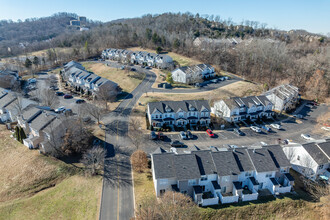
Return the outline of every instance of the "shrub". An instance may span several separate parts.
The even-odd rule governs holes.
[[[148,168],[148,162],[147,155],[144,151],[140,150],[136,150],[131,156],[131,160],[132,166],[134,170],[134,171],[142,173],[141,172]]]

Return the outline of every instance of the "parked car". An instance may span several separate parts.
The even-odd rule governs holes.
[[[186,135],[189,139],[193,139],[193,135],[189,130],[188,132],[187,130]]]
[[[56,113],[60,113],[64,111],[66,108],[67,107],[62,106],[56,109],[55,110]]]
[[[153,131],[151,131],[150,134],[150,139],[152,140],[156,140],[157,138],[157,136],[155,132]]]
[[[206,132],[207,133],[209,137],[213,138],[214,136],[214,134],[211,129],[207,129]]]
[[[123,70],[125,69],[125,66],[121,66],[120,69]]]
[[[131,71],[136,71],[136,69],[135,68],[131,68]]]
[[[184,131],[181,131],[180,133],[180,137],[182,140],[186,140],[187,138],[187,137]]]
[[[66,109],[63,111],[64,115],[68,116],[73,115],[73,113],[72,109]]]
[[[294,115],[292,116],[300,119],[301,119],[304,117],[300,114],[296,114],[298,115]]]
[[[233,149],[238,148],[238,146],[236,145],[228,145],[229,147]]]
[[[76,102],[78,104],[84,103],[86,101],[82,99],[77,99]]]
[[[28,78],[28,83],[31,84],[36,83],[38,81],[34,78],[30,78],[29,80]]]
[[[281,129],[281,125],[280,124],[272,123],[274,124],[270,124],[270,126],[276,129],[280,130]]]
[[[330,127],[323,126],[323,127],[320,128],[324,130],[326,131],[330,131]]]
[[[172,147],[182,147],[185,145],[183,143],[177,140],[172,141],[170,144]]]
[[[240,136],[243,136],[244,134],[240,129],[236,128],[235,127],[233,131],[235,131],[233,132]]]
[[[220,77],[219,79],[220,81],[224,81],[225,79],[225,77]]]
[[[301,134],[301,137],[307,140],[313,140],[313,138],[308,134]]]
[[[216,83],[218,82],[218,79],[212,79],[211,82]]]
[[[255,126],[250,126],[250,129],[258,133],[262,132],[261,131],[261,129],[259,127]]]
[[[261,145],[263,146],[267,146],[268,144],[264,142],[260,142]]]
[[[145,69],[151,69],[151,67],[147,66],[146,65]]]
[[[270,126],[268,125],[263,125],[262,128],[263,129],[268,132],[271,132],[272,130]]]
[[[73,98],[73,96],[69,94],[65,94],[64,97],[64,99],[69,99]]]
[[[65,94],[62,92],[58,92],[60,91],[56,92],[56,95],[59,96],[63,96]]]
[[[162,132],[158,132],[158,136],[157,134],[159,140],[164,140],[165,138],[165,136]]]

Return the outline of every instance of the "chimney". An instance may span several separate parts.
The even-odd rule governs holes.
[[[255,149],[253,149],[253,153],[255,153]]]

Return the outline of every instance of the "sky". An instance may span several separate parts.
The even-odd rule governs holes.
[[[243,20],[257,21],[261,23],[266,23],[268,28],[275,28],[283,30],[303,29],[313,33],[321,33],[326,34],[330,32],[330,0],[231,0],[166,0],[166,1],[152,0],[75,0],[0,0],[0,20],[5,19],[11,19],[16,22],[19,19],[24,20],[27,18],[32,18],[49,16],[58,12],[66,12],[75,13],[93,20],[97,20],[105,22],[121,18],[128,18],[139,17],[145,14],[160,14],[166,12],[187,12],[212,15],[218,15],[223,19],[231,18],[233,22],[239,23]]]

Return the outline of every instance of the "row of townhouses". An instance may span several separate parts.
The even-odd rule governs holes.
[[[210,107],[207,100],[186,100],[184,101],[170,101],[152,102],[148,103],[147,110],[147,115],[151,126],[155,128],[159,128],[165,126],[163,125],[170,126],[183,127],[189,124],[193,126],[196,125],[200,125],[205,126],[209,125],[210,121]]]
[[[206,79],[215,77],[215,68],[208,64],[199,64],[197,65],[180,67],[171,72],[172,77],[175,82],[183,83],[188,84],[192,84],[196,83],[201,82],[202,79]]]
[[[39,148],[42,152],[46,153],[50,152],[52,144],[60,144],[66,131],[62,122],[64,116],[57,114],[49,109],[51,108],[38,106],[36,102],[30,100],[22,97],[15,93],[4,89],[0,89],[0,116],[1,122],[6,123],[16,124],[21,127],[24,131],[26,135],[26,139],[23,140],[24,145],[25,145],[31,149],[35,148]],[[64,121],[68,121],[68,118],[65,118]]]
[[[215,115],[224,119],[229,122],[237,122],[243,120],[249,119],[254,120],[265,117],[270,119],[274,115],[273,108],[273,103],[265,96],[249,96],[247,97],[234,97],[214,102],[214,107],[213,105],[212,111]]]
[[[295,108],[300,98],[299,92],[298,88],[292,85],[288,84],[284,84],[271,89],[263,94],[265,96],[272,102],[274,106],[274,110],[281,111],[289,111]]]
[[[71,61],[65,65],[61,71],[61,73],[63,80],[77,91],[83,94],[92,95],[94,96],[98,91],[102,90],[106,91],[110,94],[116,95],[121,92],[121,90],[117,83],[114,82],[99,76],[93,73],[86,70],[81,64],[74,61]]]
[[[156,196],[160,196],[167,191],[177,191],[191,196],[198,205],[205,206],[218,204],[233,203],[244,201],[258,200],[259,192],[277,194],[290,192],[294,183],[294,179],[289,172],[291,166],[289,161],[283,151],[281,146],[276,145],[253,149],[244,148],[228,149],[222,151],[200,150],[194,150],[188,153],[182,154],[169,153],[160,148],[151,154],[153,179]]]
[[[314,143],[300,144],[290,145],[283,148],[284,151],[291,164],[293,169],[307,177],[315,180],[319,178],[324,179],[330,179],[330,139],[323,141]]]
[[[122,49],[118,49],[111,48],[104,50],[101,55],[103,59],[107,59],[111,60],[120,61],[126,63],[138,64],[163,69],[172,68],[174,64],[173,60],[170,56],[163,54],[150,53],[145,51],[133,51]]]

